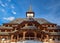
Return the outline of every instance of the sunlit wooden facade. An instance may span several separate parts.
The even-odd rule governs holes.
[[[26,40],[33,40],[46,41],[46,42],[50,40],[48,39],[57,40],[55,39],[60,40],[60,28],[58,28],[57,24],[51,23],[46,20],[42,18],[34,18],[34,16],[35,13],[31,11],[31,8],[30,11],[29,10],[26,14],[26,17],[28,13],[29,14],[34,13],[33,14],[33,15],[29,16],[31,15],[28,15],[28,17],[24,18],[19,18],[12,21],[8,23],[3,23],[2,27],[1,25],[0,28],[0,43],[4,42],[3,41],[7,43],[14,42],[16,42]],[[32,16],[32,17],[31,18],[31,16]]]

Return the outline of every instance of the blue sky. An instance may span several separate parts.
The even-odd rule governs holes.
[[[26,11],[28,11],[30,4],[30,0],[0,0],[0,26],[2,23],[6,23],[11,21],[17,18],[26,18]],[[59,25],[60,25],[60,0],[31,0],[32,8],[35,13],[35,18],[44,18],[49,21],[53,23],[55,23]]]

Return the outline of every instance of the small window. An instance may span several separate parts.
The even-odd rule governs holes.
[[[55,38],[52,39],[55,40]]]
[[[8,27],[8,25],[4,25],[7,27]]]
[[[10,25],[11,28],[13,25]]]
[[[57,39],[60,40],[60,38]]]
[[[28,26],[33,26],[33,24],[29,23]]]
[[[24,27],[26,25],[21,26]]]
[[[50,25],[47,26],[50,27]]]
[[[54,27],[54,25],[51,26]]]
[[[1,32],[5,32],[5,30],[1,30]]]

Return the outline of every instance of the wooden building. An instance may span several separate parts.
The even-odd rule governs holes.
[[[42,41],[46,41],[46,42],[50,40],[48,39],[52,40],[56,40],[54,39],[60,40],[60,28],[58,28],[57,24],[51,23],[46,20],[43,18],[34,18],[35,14],[36,13],[32,11],[31,6],[30,7],[29,11],[26,12],[26,18],[18,18],[8,23],[3,23],[2,27],[1,25],[0,28],[0,43],[3,43],[1,42],[5,43],[6,41],[6,43],[15,42],[26,40],[35,40]]]

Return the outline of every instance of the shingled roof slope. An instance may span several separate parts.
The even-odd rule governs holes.
[[[14,23],[19,24],[23,22],[24,21],[36,21],[41,24],[47,24],[45,23],[50,24],[55,24],[53,23],[52,23],[42,18],[19,18],[17,19],[16,19],[10,22],[10,23]]]

